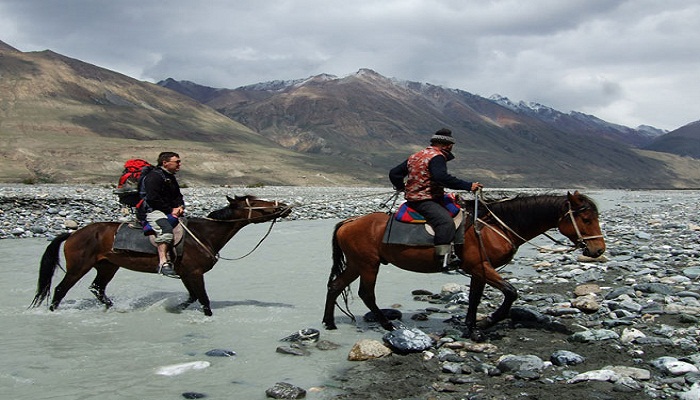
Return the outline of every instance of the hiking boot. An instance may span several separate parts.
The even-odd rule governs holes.
[[[455,253],[450,253],[445,255],[443,259],[442,270],[443,273],[448,273],[457,270],[461,267],[462,261]]]
[[[158,269],[158,273],[164,276],[179,279],[179,277],[176,273],[174,269],[174,267],[172,263],[168,261],[160,265]]]

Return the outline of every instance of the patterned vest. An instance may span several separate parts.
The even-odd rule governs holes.
[[[445,156],[440,150],[431,146],[412,155],[408,158],[408,168],[409,172],[407,178],[405,190],[405,199],[411,201],[416,201],[432,199],[441,199],[444,195],[444,187],[433,182],[429,169],[429,164],[430,160],[437,156]]]

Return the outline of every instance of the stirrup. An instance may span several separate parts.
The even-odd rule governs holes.
[[[158,269],[158,273],[161,275],[172,278],[178,279],[180,278],[175,272],[173,264],[169,261],[159,265]]]
[[[443,257],[442,266],[442,273],[449,273],[452,271],[458,270],[462,264],[462,260],[454,253],[450,252]]]

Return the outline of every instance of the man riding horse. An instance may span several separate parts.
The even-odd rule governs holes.
[[[139,189],[139,193],[142,200],[139,206],[139,219],[144,219],[149,224],[155,235],[159,259],[158,272],[163,275],[175,278],[180,277],[176,274],[173,263],[168,259],[168,253],[174,242],[173,227],[177,225],[179,217],[183,216],[185,207],[183,198],[175,174],[179,171],[181,164],[179,154],[172,152],[163,152],[159,154],[156,167],[142,177]]]
[[[452,149],[455,142],[451,130],[444,128],[435,132],[430,141],[430,146],[414,154],[390,171],[389,178],[395,190],[404,191],[408,206],[420,213],[434,230],[435,259],[442,266],[443,272],[461,266],[461,260],[455,254],[451,246],[455,236],[455,231],[451,215],[443,205],[443,201],[446,188],[457,190],[476,191],[484,186],[478,182],[469,182],[458,178],[448,173],[447,168],[447,161],[454,159]]]

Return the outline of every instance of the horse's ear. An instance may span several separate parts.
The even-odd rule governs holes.
[[[581,206],[583,202],[581,199],[581,195],[577,189],[572,195],[571,192],[567,192],[567,197],[569,202],[574,209],[579,207]]]
[[[227,199],[230,204],[234,204],[235,202],[235,200],[229,196],[227,194],[226,197]]]

